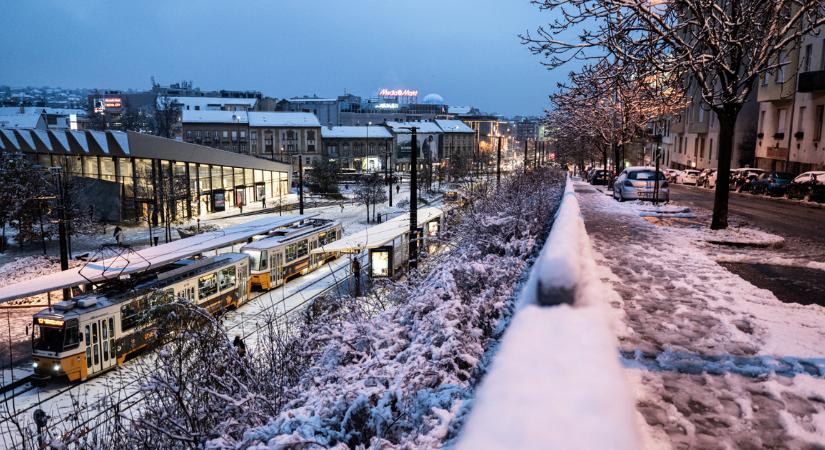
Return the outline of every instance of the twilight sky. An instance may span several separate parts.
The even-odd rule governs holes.
[[[547,105],[547,97],[561,73],[549,73],[531,53],[518,42],[517,34],[549,20],[548,12],[541,12],[526,0],[268,0],[233,1],[217,0],[144,0],[127,2],[100,0],[27,0],[5,2],[0,8],[0,83],[12,86],[50,86],[112,89],[149,88],[151,74],[162,84],[191,79],[201,89],[253,89],[278,98],[302,95],[337,96],[345,91],[364,96],[374,95],[381,87],[418,89],[422,95],[433,92],[441,94],[450,105],[473,105],[487,111],[505,114],[540,114]]]

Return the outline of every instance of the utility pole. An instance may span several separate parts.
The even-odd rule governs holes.
[[[391,156],[389,152],[389,148],[387,144],[385,144],[385,182],[388,186],[388,204],[391,208],[393,203],[392,196],[393,186],[392,177],[390,173],[389,166],[391,163]]]
[[[299,153],[298,157],[299,167],[298,173],[299,177],[299,214],[302,215],[304,214],[304,208],[303,185],[303,170],[302,155]]]
[[[501,142],[502,136],[498,134],[497,139],[497,173],[496,171],[497,177],[497,189],[500,185],[501,177]]]
[[[410,217],[409,256],[409,269],[415,269],[417,266],[418,249],[417,244],[417,187],[417,156],[418,151],[417,144],[417,131],[420,127],[408,127],[411,133],[411,164],[410,195]]]
[[[58,223],[61,271],[68,270],[68,245],[66,225],[66,212],[65,193],[62,176],[62,167],[52,167],[50,170],[54,178],[55,185],[58,191]],[[63,300],[69,300],[71,294],[69,288],[63,288]]]

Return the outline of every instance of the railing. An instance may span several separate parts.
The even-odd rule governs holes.
[[[825,90],[825,70],[818,71],[803,72],[799,74],[798,84],[797,88],[798,92],[812,92]]]
[[[616,339],[612,334],[605,310],[610,293],[616,294],[600,280],[572,184],[569,179],[547,243],[537,258],[518,300],[518,308],[501,341],[500,348],[476,393],[470,415],[456,446],[458,450],[481,449],[629,449],[640,448],[633,399],[620,365]]]

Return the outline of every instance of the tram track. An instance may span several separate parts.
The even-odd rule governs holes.
[[[303,296],[306,290],[311,290],[331,278],[335,280],[330,285],[325,287],[275,316],[272,321],[277,324],[303,308],[309,302],[336,289],[340,289],[342,284],[349,281],[349,264],[342,264],[336,268],[331,268],[340,258],[324,265],[330,268],[330,272],[304,285],[296,285],[296,289],[283,297],[255,312],[255,316],[269,312],[284,305],[287,301],[296,297]],[[40,398],[35,402],[20,409],[15,409],[13,413],[0,418],[0,427],[6,428],[0,431],[4,441],[9,437],[10,425],[23,414],[38,409],[51,401],[64,396],[87,386],[88,381],[101,380],[96,377],[84,382],[72,384],[60,389],[44,398]],[[224,331],[229,332],[242,326],[244,322],[243,309],[261,301],[266,297],[271,298],[279,288],[262,292],[237,310],[241,315],[238,322],[226,327]],[[32,384],[27,389],[15,392],[1,401],[8,411],[8,405],[23,394],[38,388]],[[80,427],[84,426],[110,411],[111,407],[99,411],[69,432],[76,431]],[[117,387],[118,391],[123,392],[135,387],[139,380],[133,379]],[[270,323],[266,322],[243,334],[244,339],[254,335]],[[86,403],[82,409],[72,411],[72,415],[76,417],[80,414],[89,411],[88,407],[98,402]],[[120,398],[117,404],[127,401],[141,392],[135,389],[124,397]],[[132,408],[143,400],[141,398],[118,409],[121,413]],[[66,422],[66,417],[50,424],[50,429]],[[367,268],[362,265],[362,272],[366,272]],[[114,372],[100,374],[104,377]],[[300,280],[308,275],[305,275],[295,281]],[[123,367],[115,370],[122,371]],[[140,358],[147,356],[141,354]]]

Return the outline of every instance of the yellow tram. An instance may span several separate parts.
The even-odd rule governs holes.
[[[312,271],[323,265],[327,261],[337,258],[338,253],[313,253],[314,250],[341,238],[342,234],[342,228],[339,222],[322,219],[311,219],[274,232],[274,236],[262,239],[246,245],[240,250],[250,256],[250,284],[266,291],[282,284],[293,278]]]
[[[152,330],[141,319],[142,312],[151,307],[150,301],[159,297],[152,294],[159,291],[175,298],[185,299],[205,308],[214,314],[221,312],[228,308],[237,307],[249,300],[249,256],[241,253],[225,253],[207,258],[187,258],[165,266],[160,269],[132,276],[139,277],[127,287],[111,287],[55,304],[52,308],[36,313],[33,318],[33,364],[35,380],[43,382],[53,377],[65,376],[71,381],[84,380],[123,363],[127,356],[147,346],[152,337]]]

